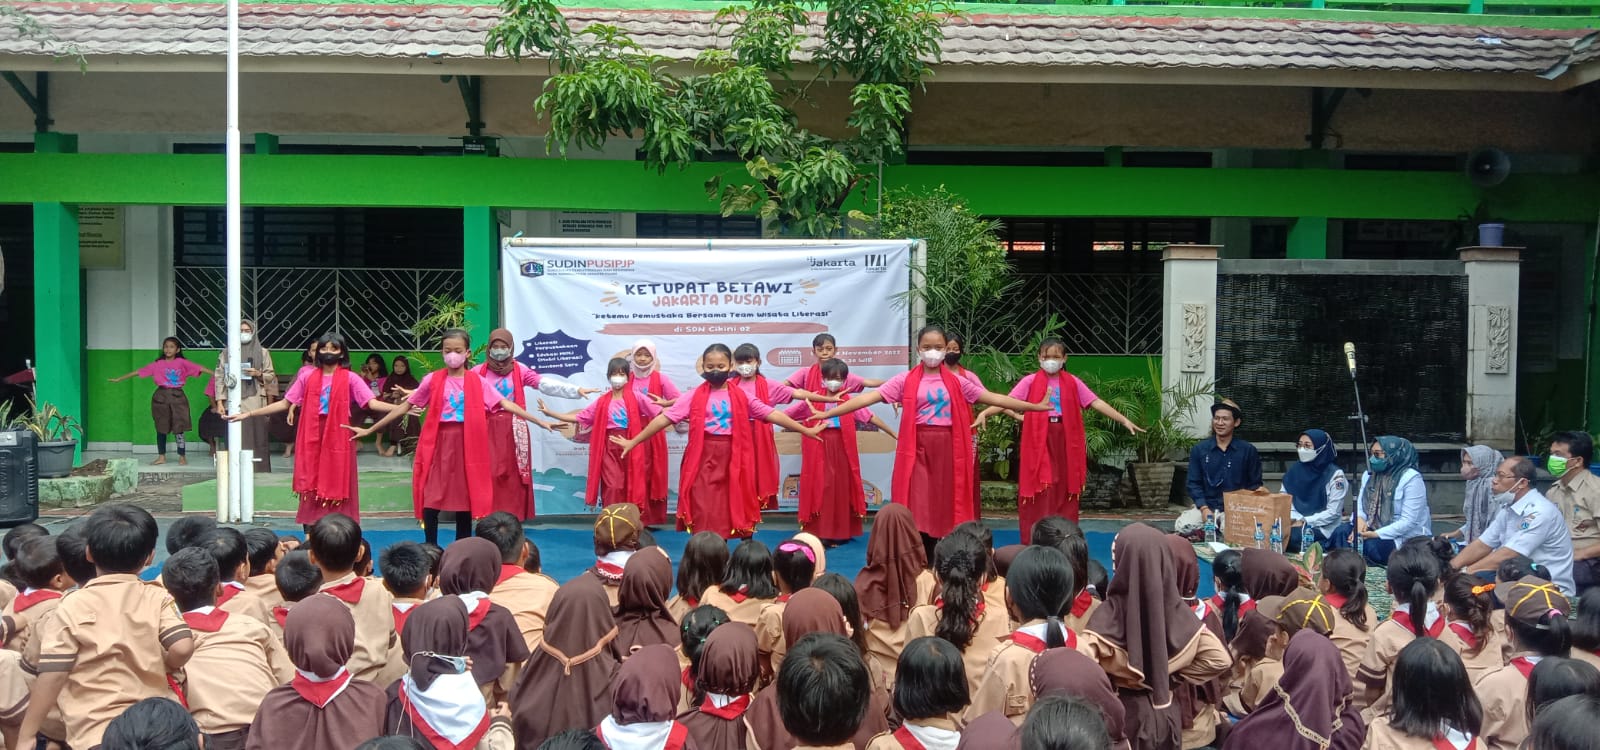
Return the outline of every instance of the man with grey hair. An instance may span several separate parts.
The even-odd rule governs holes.
[[[1569,596],[1576,596],[1573,574],[1573,548],[1568,526],[1558,507],[1533,487],[1535,467],[1527,457],[1516,456],[1505,460],[1497,467],[1490,487],[1504,506],[1482,534],[1451,561],[1452,568],[1471,573],[1493,575],[1502,561],[1521,554],[1548,570],[1550,580]]]

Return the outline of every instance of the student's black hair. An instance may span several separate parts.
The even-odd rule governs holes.
[[[714,354],[720,354],[727,358],[732,365],[733,359],[732,351],[724,344],[719,342],[708,345],[703,351],[701,358],[703,360]]]
[[[391,361],[390,368],[390,373],[398,374],[396,364],[404,363],[407,374],[412,374],[411,364],[409,358],[404,355],[395,355]]]
[[[232,527],[218,527],[202,541],[201,547],[215,558],[223,582],[234,581],[239,567],[246,564],[248,560],[248,543],[243,533]]]
[[[1092,586],[1095,598],[1104,601],[1108,590],[1110,581],[1110,574],[1103,564],[1096,560],[1091,558],[1088,563],[1088,586]]]
[[[1090,554],[1086,538],[1082,536],[1066,536],[1052,546],[1063,553],[1067,559],[1072,571],[1074,587],[1069,596],[1068,604],[1069,610],[1072,602],[1090,583]]]
[[[628,359],[617,357],[608,360],[606,374],[608,378],[612,376],[619,375],[627,376],[631,370],[631,364]]]
[[[869,652],[869,645],[867,639],[867,628],[861,611],[858,594],[852,582],[840,574],[833,572],[828,572],[817,578],[810,586],[828,593],[837,601],[852,631],[851,639],[857,646],[864,658]]]
[[[778,592],[772,578],[773,570],[772,557],[767,547],[757,539],[744,539],[732,552],[720,587],[723,592],[729,595],[742,592],[752,599],[771,599],[777,596]]]
[[[185,612],[206,606],[216,605],[216,590],[220,582],[219,567],[215,557],[204,549],[196,548],[186,548],[166,558],[162,567],[162,582],[180,610]]]
[[[1534,721],[1525,747],[1529,750],[1600,750],[1600,732],[1595,732],[1595,722],[1600,716],[1600,698],[1587,695],[1576,695],[1561,699],[1544,708]]]
[[[1483,718],[1482,707],[1460,655],[1441,641],[1426,637],[1417,637],[1401,649],[1395,663],[1392,678],[1392,704],[1388,713],[1393,727],[1406,735],[1431,740],[1443,726],[1475,736],[1480,732]]]
[[[381,354],[375,352],[370,354],[363,362],[363,367],[375,359],[377,360],[378,368],[378,375],[381,377],[387,377],[389,373],[387,364]]]
[[[524,570],[531,573],[538,574],[542,572],[542,560],[539,548],[530,538],[528,544],[528,556],[523,565]],[[439,561],[442,557],[442,552],[437,553],[429,549],[430,557],[433,561],[435,570],[437,570]]]
[[[84,521],[80,521],[72,524],[54,537],[57,553],[67,574],[81,587],[97,576],[96,566],[87,559],[87,538]]]
[[[1060,542],[1065,538],[1075,536],[1081,538],[1085,535],[1078,523],[1059,515],[1051,515],[1038,519],[1031,528],[1031,543],[1035,545],[1059,547]]]
[[[772,566],[777,579],[793,593],[810,586],[815,575],[815,563],[808,555],[816,554],[805,543],[793,540],[780,543],[777,550],[772,553]]]
[[[986,560],[985,573],[991,581],[999,574],[994,558],[993,534],[991,529],[978,520],[961,523],[953,529],[952,533],[963,533],[971,535],[981,543],[985,551]]]
[[[637,549],[641,550],[654,547],[660,548],[652,532],[647,528],[643,528],[639,530],[638,536]]]
[[[1499,582],[1510,584],[1529,576],[1547,581],[1551,581],[1551,574],[1547,566],[1541,565],[1524,555],[1518,554],[1510,558],[1503,560],[1497,568],[1497,578]]]
[[[47,537],[28,537],[17,551],[14,558],[15,570],[23,584],[18,590],[27,588],[44,589],[49,588],[50,581],[57,575],[66,572],[54,539]]]
[[[107,573],[138,573],[154,551],[159,534],[157,523],[148,511],[138,506],[126,503],[115,503],[100,506],[89,515],[85,522],[85,532],[88,549],[97,570]]]
[[[1242,553],[1230,548],[1217,554],[1212,563],[1213,573],[1219,584],[1218,588],[1223,600],[1220,616],[1224,629],[1225,641],[1231,643],[1237,633],[1240,622],[1240,608],[1244,601],[1244,590],[1242,574]],[[1105,592],[1099,592],[1103,598]]]
[[[1396,604],[1408,604],[1412,613],[1412,627],[1414,635],[1422,637],[1427,635],[1425,612],[1427,605],[1439,588],[1440,582],[1440,568],[1438,559],[1426,546],[1402,544],[1391,555],[1387,565],[1386,579]]]
[[[536,750],[608,750],[607,746],[590,729],[569,729],[546,739],[538,746]]]
[[[200,515],[186,515],[172,522],[168,528],[165,543],[166,552],[170,555],[183,548],[197,545],[219,526],[212,516]]]
[[[898,716],[908,720],[939,718],[958,713],[968,705],[970,700],[962,652],[944,639],[925,635],[906,643],[899,657],[892,699],[893,708]]]
[[[264,574],[268,565],[276,558],[280,541],[276,533],[269,529],[262,527],[251,527],[244,532],[247,549],[247,556],[250,566],[250,575],[255,576]]]
[[[315,359],[315,349],[318,343],[318,337],[310,337],[305,345],[302,346],[300,356],[303,365],[308,365],[314,363]]]
[[[710,588],[720,585],[726,575],[730,556],[726,541],[715,532],[703,531],[694,534],[686,541],[682,558],[678,565],[676,580],[677,593],[682,598],[697,600]]]
[[[186,359],[184,352],[184,348],[180,340],[175,337],[170,336],[163,339],[161,352],[159,351],[154,361],[160,362],[166,358],[164,352],[165,344],[169,342],[173,343],[177,350],[173,359]]]
[[[1565,614],[1553,610],[1543,614],[1540,618],[1538,624],[1529,624],[1511,616],[1506,616],[1506,625],[1518,648],[1532,651],[1541,656],[1548,657],[1552,656],[1566,658],[1570,656],[1572,644],[1571,626]]]
[[[438,545],[424,542],[420,545],[428,556],[430,561],[430,572],[437,576],[439,571],[443,553],[443,549]],[[536,554],[533,559],[537,561]]]
[[[1593,462],[1594,454],[1593,438],[1587,433],[1582,431],[1563,431],[1554,435],[1551,440],[1551,445],[1565,445],[1569,454],[1575,458],[1581,459],[1582,465],[1586,468]]]
[[[200,729],[187,709],[176,702],[166,698],[146,698],[130,706],[106,726],[99,750],[200,750]]]
[[[432,746],[425,743],[421,740],[413,737],[402,735],[385,735],[370,739],[356,746],[355,750],[432,750]]]
[[[462,341],[463,343],[470,352],[472,346],[470,333],[464,329],[458,328],[450,328],[443,331],[440,336],[441,348],[445,341],[456,339]]]
[[[872,687],[866,666],[855,644],[840,635],[820,632],[806,635],[787,652],[776,677],[776,689],[780,715],[785,729],[803,746],[829,746],[844,744],[856,733],[866,713]]]
[[[486,539],[495,545],[500,553],[502,564],[516,564],[519,560],[527,539],[520,520],[514,515],[506,511],[496,511],[480,519],[475,526],[474,536]]]
[[[1065,342],[1062,338],[1051,336],[1053,337],[1047,337],[1041,340],[1038,351],[1041,356],[1045,353],[1044,352],[1052,347],[1059,347],[1065,356],[1067,353],[1067,347]]]
[[[351,363],[350,358],[350,350],[342,335],[334,332],[328,332],[319,337],[317,341],[317,346],[320,360],[320,351],[323,346],[332,344],[337,345],[340,349],[340,357],[337,365],[348,369]]]
[[[1477,656],[1489,644],[1491,631],[1490,618],[1494,610],[1494,602],[1491,592],[1492,587],[1484,588],[1485,581],[1472,574],[1458,572],[1445,579],[1443,599],[1456,619],[1466,622],[1477,636],[1477,643],[1463,651],[1464,656]]]
[[[1576,606],[1576,616],[1572,624],[1572,647],[1592,652],[1600,651],[1600,588],[1592,587],[1579,596]]]
[[[431,561],[421,545],[412,541],[402,541],[391,545],[382,551],[379,563],[384,585],[394,596],[417,598],[427,593],[423,589],[431,573]]]
[[[1425,537],[1415,537],[1405,541],[1403,545],[1414,546],[1427,551],[1434,556],[1442,574],[1452,569],[1451,562],[1454,556],[1454,548],[1450,542],[1442,537]]]
[[[338,513],[332,513],[321,518],[312,527],[307,536],[307,547],[316,557],[319,564],[329,570],[336,571],[352,570],[361,553],[362,530],[358,523],[348,516]]]
[[[1542,710],[1560,699],[1574,695],[1586,695],[1592,697],[1600,697],[1600,670],[1588,663],[1577,659],[1550,657],[1541,660],[1530,672],[1525,703],[1527,719],[1530,725]]]
[[[751,343],[741,343],[734,349],[733,358],[735,362],[744,362],[760,359],[760,351],[758,347]]]
[[[943,327],[931,324],[923,327],[916,332],[912,342],[914,351],[920,351],[920,341],[926,334],[936,333],[948,343],[948,333]]]
[[[1017,733],[1020,738],[1022,750],[1111,750],[1111,733],[1106,728],[1106,718],[1098,706],[1075,696],[1065,695],[1049,695],[1033,704]]]
[[[935,546],[933,567],[940,586],[939,595],[943,602],[935,628],[935,635],[945,639],[964,651],[972,643],[979,606],[983,600],[982,586],[985,580],[985,567],[988,555],[978,538],[969,533],[952,533],[939,541]]]
[[[686,613],[679,626],[680,638],[682,650],[689,660],[690,674],[697,677],[700,658],[703,652],[705,642],[716,628],[731,621],[725,611],[713,605],[700,605]]]
[[[48,530],[36,523],[25,523],[8,530],[0,541],[0,549],[3,549],[6,561],[0,568],[0,578],[10,583],[20,591],[28,586],[17,569],[16,560],[23,543],[32,538],[49,536]]]
[[[814,348],[820,347],[824,344],[828,344],[837,347],[836,339],[833,335],[826,333],[818,333],[813,339],[811,346]]]
[[[363,537],[360,544],[360,552],[354,567],[354,572],[358,575],[365,577],[371,575],[374,565],[374,558],[370,542]]]
[[[1367,567],[1363,555],[1353,549],[1341,548],[1330,551],[1324,559],[1321,574],[1323,580],[1328,582],[1334,593],[1346,597],[1347,601],[1339,610],[1341,616],[1362,631],[1367,631],[1370,625],[1367,621],[1368,590],[1364,581]]]
[[[1061,614],[1069,608],[1075,583],[1071,566],[1065,555],[1055,548],[1033,545],[1023,549],[1011,564],[1006,581],[1006,593],[1023,623],[1044,618],[1048,623],[1045,639],[1047,648],[1065,647]]]
[[[277,566],[275,572],[275,581],[277,589],[285,602],[297,602],[318,593],[323,582],[322,570],[311,562],[309,555],[306,551],[297,549],[286,553]]]
[[[819,374],[825,379],[836,379],[843,380],[848,377],[849,371],[848,365],[844,361],[837,358],[830,358],[819,363]]]

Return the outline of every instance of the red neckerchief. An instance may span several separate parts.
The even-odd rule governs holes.
[[[1205,600],[1197,599],[1191,608],[1199,619],[1203,620],[1209,612],[1209,603]]]
[[[986,597],[984,596],[988,587],[987,581],[980,589],[977,605],[973,613],[969,619],[972,623],[976,624],[980,622],[985,612],[986,606]],[[943,609],[944,602],[942,595],[935,598],[934,605],[937,609]]]
[[[352,605],[359,603],[365,586],[365,579],[357,575],[352,581],[323,589],[322,593],[329,594],[342,601]]]
[[[1039,655],[1049,648],[1046,641],[1019,630],[1014,632],[1009,636],[1012,642],[1029,650]],[[1076,634],[1069,628],[1063,627],[1065,644],[1065,648],[1075,648],[1077,644]]]
[[[748,599],[749,595],[744,591],[738,591],[730,595],[730,598],[737,603],[742,603]]]
[[[469,750],[477,745],[491,725],[491,717],[487,709],[475,729],[459,743],[452,742],[432,727],[421,713],[416,710],[409,698],[405,683],[402,681],[398,683],[398,696],[403,709],[413,725],[435,750]]]
[[[217,599],[216,606],[222,606],[242,592],[243,588],[234,582],[227,582],[222,584],[222,593]]]
[[[781,603],[786,603],[791,598],[792,594],[781,594],[776,598],[776,602]]]
[[[1073,601],[1071,611],[1071,615],[1076,618],[1082,618],[1095,602],[1095,597],[1085,589],[1078,594]]]
[[[665,499],[668,493],[668,462],[666,437],[664,431],[655,435],[644,444],[647,449],[646,460],[650,473],[648,477],[648,493],[650,498]],[[654,366],[646,382],[646,394],[664,398],[663,381],[659,368]],[[630,367],[628,389],[634,389],[635,376]],[[630,425],[633,418],[630,413]]]
[[[953,460],[951,464],[953,508],[952,528],[973,519],[975,504],[966,500],[972,496],[973,464],[973,449],[970,426],[972,421],[971,408],[963,396],[960,379],[946,366],[941,363],[938,372],[950,400]],[[911,475],[916,461],[916,438],[920,383],[927,369],[919,364],[913,368],[903,382],[899,436],[896,447],[890,497],[897,502],[907,502],[910,496]],[[943,537],[950,529],[923,529],[924,533]],[[939,503],[938,498],[925,498],[928,502]]]
[[[697,597],[683,596],[682,599],[691,609],[698,607],[701,603]]]
[[[1018,495],[1022,498],[1034,498],[1057,481],[1066,481],[1068,495],[1081,493],[1087,477],[1086,441],[1082,417],[1082,405],[1078,403],[1077,387],[1069,387],[1077,379],[1063,370],[1052,376],[1041,370],[1033,374],[1026,401],[1037,403],[1045,397],[1053,380],[1060,394],[1060,423],[1066,431],[1065,447],[1067,454],[1063,459],[1067,476],[1056,477],[1049,450],[1048,433],[1051,416],[1049,412],[1031,411],[1024,414],[1021,437],[1021,457]],[[1025,537],[1023,544],[1030,543]]]
[[[1517,669],[1522,674],[1524,678],[1531,678],[1531,674],[1536,664],[1524,656],[1520,656],[1511,659],[1509,663]]]
[[[674,721],[664,744],[662,750],[681,750],[687,740],[688,734],[687,725]],[[604,738],[601,726],[596,726],[594,730],[595,736],[609,749],[609,743]]]
[[[274,619],[280,627],[280,629],[286,627],[286,619],[289,609],[283,606],[274,606],[271,611]]]
[[[761,499],[757,494],[755,480],[751,473],[755,463],[754,444],[746,394],[729,392],[732,461],[728,469],[728,483],[726,491],[706,501],[728,504],[731,529],[696,529],[692,515],[693,489],[696,477],[701,466],[706,436],[705,415],[711,389],[710,383],[703,383],[691,393],[688,441],[682,460],[679,487],[678,518],[687,531],[710,530],[726,537],[754,529],[761,519],[760,507]],[[724,384],[725,388],[738,389],[735,384]]]
[[[694,685],[694,681],[690,673],[690,667],[684,667],[681,673],[681,682],[684,687],[693,689]]]
[[[1432,739],[1432,743],[1436,750],[1459,750],[1451,743],[1442,735],[1435,735]],[[1475,736],[1469,740],[1465,750],[1477,750],[1478,744]]]
[[[1405,612],[1396,611],[1391,613],[1391,620],[1402,626],[1408,633],[1415,633],[1413,622],[1411,616]],[[1442,633],[1445,626],[1444,618],[1441,616],[1435,620],[1434,624],[1426,628],[1426,635],[1430,637],[1436,638]]]
[[[477,628],[483,621],[492,606],[492,603],[489,598],[485,597],[478,600],[473,610],[469,614],[469,631]]]
[[[471,516],[479,519],[489,514],[492,501],[491,468],[488,457],[487,414],[484,403],[482,378],[470,370],[464,370],[462,376],[463,393],[464,467],[439,467],[446,472],[464,472]],[[433,467],[436,440],[444,409],[444,394],[448,371],[441,368],[428,376],[433,379],[427,411],[414,457],[413,496],[415,518],[423,518],[423,494],[427,478]]]
[[[403,632],[404,626],[411,613],[414,611],[417,605],[413,603],[406,603],[409,605],[403,608],[400,603],[396,603],[392,605],[392,611],[395,627],[396,634]]]
[[[801,439],[802,452],[798,515],[802,523],[820,517],[824,507],[827,488],[826,444],[820,440]],[[837,418],[839,435],[847,457],[850,482],[850,509],[854,517],[866,517],[866,504],[861,475],[855,415],[851,414]],[[804,388],[816,394],[824,391],[819,366],[813,366],[807,373]],[[805,401],[808,411],[813,417],[805,424],[817,424],[816,416],[836,404]]]
[[[1240,603],[1237,614],[1241,616],[1248,612],[1253,611],[1257,608],[1257,602],[1253,599],[1248,599]],[[1213,607],[1219,612],[1223,610],[1225,603],[1224,597],[1220,594],[1212,597],[1210,601]]]
[[[739,697],[727,705],[720,707],[716,707],[708,695],[700,706],[700,712],[730,721],[737,719],[744,714],[751,702],[751,697],[747,694]]]
[[[1341,610],[1348,602],[1348,597],[1340,594],[1330,592],[1322,595],[1325,602],[1337,610]]]
[[[496,584],[502,584],[520,574],[527,572],[521,566],[508,564],[503,564],[498,578]]]
[[[321,415],[320,401],[325,375],[320,367],[314,369],[306,376],[302,399],[306,408],[301,408],[297,424],[296,441],[302,457],[294,462],[292,488],[297,493],[312,493],[323,502],[348,500],[351,495],[351,479],[355,470],[355,444],[344,428],[350,422],[349,369],[337,367],[331,377],[327,415]]]
[[[623,566],[615,565],[597,557],[594,570],[598,576],[607,581],[614,583],[620,582],[624,572]]]
[[[347,683],[353,678],[349,670],[343,670],[338,676],[323,682],[315,682],[306,678],[297,672],[290,684],[295,691],[303,698],[320,708],[324,708]]]
[[[777,495],[779,480],[778,460],[773,429],[754,429],[752,433],[755,458],[755,481],[756,491],[762,498]],[[758,372],[752,379],[754,383],[754,398],[764,404],[772,405],[768,380]]]
[[[591,425],[589,441],[588,476],[585,494],[586,505],[596,507],[600,504],[599,491],[602,463],[608,454],[608,434],[610,426],[610,408],[614,398],[614,391],[608,390],[595,403],[595,423]],[[648,480],[645,474],[646,464],[651,463],[643,456],[636,457],[631,455],[622,459],[627,482],[626,500],[643,508],[647,503]],[[628,426],[625,433],[629,439],[637,436],[647,421],[638,401],[636,392],[630,385],[622,389],[625,410],[628,416]]]
[[[925,746],[914,736],[904,724],[893,732],[893,736],[901,745],[906,750],[926,750]]]
[[[191,629],[203,632],[218,632],[229,617],[229,613],[219,608],[214,608],[208,615],[197,612],[189,612],[183,613],[182,617]]]
[[[189,710],[185,691],[183,687],[171,674],[167,674],[166,679],[167,683],[174,693],[176,700],[185,710]]]
[[[1473,631],[1469,625],[1459,622],[1452,622],[1447,625],[1463,642],[1470,649],[1475,649],[1477,646],[1477,636]]]
[[[36,605],[47,601],[61,598],[63,593],[48,589],[39,589],[29,593],[20,594],[13,599],[14,612],[20,613]]]

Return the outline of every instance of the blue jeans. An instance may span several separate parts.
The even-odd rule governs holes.
[[[1397,547],[1396,543],[1392,540],[1380,539],[1363,539],[1357,538],[1356,543],[1351,543],[1350,538],[1354,528],[1353,523],[1345,522],[1334,530],[1331,548],[1354,548],[1359,550],[1369,565],[1385,567],[1389,557]]]

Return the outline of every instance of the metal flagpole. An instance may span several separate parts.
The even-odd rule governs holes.
[[[241,353],[240,330],[242,323],[242,265],[241,250],[242,240],[240,166],[241,141],[239,128],[238,85],[239,8],[238,0],[227,0],[228,24],[226,118],[226,211],[227,272],[226,277],[227,342],[228,365],[225,379],[229,414],[239,414],[241,403]],[[233,516],[240,504],[241,458],[243,447],[242,423],[230,422],[228,426],[228,512]],[[231,522],[234,518],[224,518],[220,507],[218,521]],[[259,367],[261,363],[252,363],[252,367]]]

